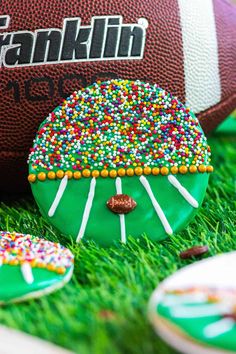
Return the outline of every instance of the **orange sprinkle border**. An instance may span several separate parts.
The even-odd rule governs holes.
[[[61,179],[66,175],[68,176],[68,179],[73,179],[78,180],[82,178],[88,178],[92,177],[96,178],[100,177],[105,178],[109,177],[111,178],[122,177],[129,176],[127,177],[146,175],[161,175],[165,176],[169,174],[185,174],[189,173],[193,174],[198,172],[201,173],[212,173],[214,170],[213,166],[209,165],[207,166],[202,164],[197,167],[194,164],[188,167],[184,165],[178,167],[174,166],[170,168],[164,167],[160,168],[156,167],[153,168],[149,167],[138,167],[125,169],[121,168],[117,170],[113,169],[109,171],[105,169],[100,171],[94,170],[85,169],[82,171],[75,171],[77,172],[59,170],[55,172],[51,171],[47,173],[45,172],[40,172],[37,174],[28,174],[28,180],[31,184],[37,181],[42,181],[42,182],[48,179],[50,180]]]

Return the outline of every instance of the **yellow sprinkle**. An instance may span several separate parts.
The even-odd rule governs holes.
[[[156,167],[152,168],[152,174],[154,175],[158,175],[160,173],[160,169]]]
[[[202,165],[199,166],[198,169],[199,172],[204,173],[206,172],[206,166],[202,164]]]
[[[64,172],[61,170],[59,170],[56,172],[56,176],[60,179],[62,179],[64,176]]]
[[[42,172],[40,172],[37,177],[38,177],[38,180],[43,181],[47,180],[46,179],[46,173]]]
[[[140,167],[136,167],[134,170],[134,171],[137,176],[141,176],[143,173],[143,169]]]
[[[145,167],[143,171],[145,175],[150,175],[152,171],[150,167]]]
[[[85,168],[82,172],[83,177],[90,177],[91,173],[90,170],[86,169]]]
[[[92,177],[96,178],[100,176],[98,175],[100,174],[98,170],[93,170],[92,173]]]
[[[109,174],[111,178],[115,178],[117,175],[117,171],[115,170],[111,170],[109,173]]]
[[[31,174],[28,176],[28,180],[30,183],[34,183],[36,180],[36,175],[35,174]]]
[[[178,167],[177,166],[173,166],[172,168],[171,166],[171,173],[173,174],[177,174],[178,172]]]
[[[81,172],[79,171],[77,171],[73,173],[74,180],[75,179],[80,179],[81,177]]]
[[[214,167],[210,165],[209,166],[208,165],[206,169],[208,173],[210,173],[214,171]]]
[[[67,171],[66,170],[65,175],[67,175],[68,179],[71,179],[73,176],[73,172],[69,171]]]
[[[118,171],[118,175],[121,177],[125,176],[126,172],[124,168],[120,168]]]
[[[189,172],[192,173],[196,173],[197,171],[197,167],[195,165],[191,165],[189,168]]]
[[[166,167],[162,167],[160,171],[162,175],[167,175],[169,173],[169,169]]]
[[[109,174],[110,173],[106,170],[102,170],[101,172],[101,176],[104,178],[106,178]]]
[[[57,269],[56,267],[56,272],[59,274],[64,274],[66,270],[64,267],[58,267]]]
[[[50,173],[49,171],[47,175],[48,179],[53,180],[56,178],[56,173],[54,171],[50,171]]]
[[[134,174],[134,170],[132,168],[128,168],[126,172],[127,176],[133,176]]]
[[[179,172],[182,174],[186,174],[188,172],[188,168],[186,166],[182,165],[181,167],[180,165]]]

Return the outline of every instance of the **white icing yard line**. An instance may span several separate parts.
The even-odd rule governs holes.
[[[197,208],[199,207],[199,205],[196,199],[188,192],[186,188],[182,186],[178,180],[173,175],[169,175],[168,178],[169,182],[176,188],[183,197],[192,207]]]
[[[205,327],[204,329],[204,333],[206,337],[211,338],[218,336],[229,331],[235,326],[235,321],[232,319],[228,318],[224,318],[220,320]]]
[[[171,235],[173,232],[173,231],[162,209],[156,199],[153,193],[149,183],[147,179],[143,176],[141,176],[140,179],[140,181],[146,190],[149,196],[155,210],[165,230],[167,234]]]
[[[90,188],[87,200],[84,211],[82,221],[79,232],[77,237],[76,242],[78,242],[83,238],[84,234],[86,228],[90,213],[92,205],[95,192],[96,180],[97,179],[93,177],[90,184]]]
[[[125,219],[125,215],[123,214],[119,214],[120,219],[121,235],[121,241],[122,243],[126,243],[126,234]],[[116,179],[116,188],[117,194],[122,194],[122,185],[121,178],[119,177],[117,178]]]
[[[61,181],[55,198],[49,210],[48,215],[50,217],[52,217],[54,214],[58,206],[66,188],[68,180],[68,176],[66,174]]]
[[[31,266],[28,262],[26,262],[21,265],[21,271],[24,279],[27,284],[32,284],[34,281],[34,279]]]
[[[213,304],[211,305],[207,304],[203,304],[198,306],[189,308],[189,306],[179,305],[173,307],[170,311],[172,316],[176,318],[196,318],[212,316],[216,315],[220,315],[223,313],[228,313],[229,309],[228,306],[224,305],[219,305]]]
[[[199,294],[183,295],[182,295],[176,298],[175,295],[173,298],[170,294],[170,296],[163,299],[163,303],[167,306],[171,307],[172,306],[178,306],[184,303],[186,306],[186,304],[190,304],[194,302],[196,304],[202,304],[206,302],[208,298],[206,294],[202,294],[203,293]]]

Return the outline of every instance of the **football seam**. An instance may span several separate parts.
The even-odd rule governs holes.
[[[11,157],[12,154],[12,157],[23,157],[27,156],[27,153],[23,152],[21,152],[13,150],[3,150],[5,151],[0,151],[0,156],[7,157]]]

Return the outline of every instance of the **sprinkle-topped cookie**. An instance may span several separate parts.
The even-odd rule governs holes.
[[[96,83],[89,87],[74,93],[50,114],[39,130],[29,157],[32,172],[67,171],[85,171],[84,176],[90,176],[91,172],[97,170],[98,174],[103,170],[139,168],[167,168],[177,172],[189,167],[192,172],[201,165],[208,166],[210,161],[210,150],[205,137],[195,118],[187,108],[174,97],[156,85],[152,85],[138,81],[111,80],[103,83]]]
[[[74,238],[78,242],[82,239],[93,239],[104,245],[111,245],[115,239],[125,243],[129,235],[137,237],[145,233],[154,240],[160,240],[183,228],[191,219],[202,202],[207,186],[209,174],[214,169],[210,164],[210,150],[203,132],[195,115],[173,96],[157,86],[138,81],[118,80],[96,83],[73,94],[52,112],[40,126],[29,156],[29,181],[36,200],[43,215],[64,234]]]
[[[164,339],[181,353],[194,354],[194,353],[217,354],[236,353],[236,282],[233,270],[236,264],[236,252],[231,252],[204,260],[193,264],[181,269],[161,283],[153,294],[150,302],[149,311],[150,318],[155,328]]]
[[[10,301],[20,301],[25,298],[32,298],[41,294],[50,292],[59,287],[69,280],[72,274],[74,258],[72,254],[69,250],[57,243],[55,243],[27,234],[15,233],[0,231],[0,282],[5,285],[0,287],[0,304]]]
[[[60,273],[65,273],[66,269],[70,268],[73,264],[74,257],[70,251],[58,243],[54,243],[37,237],[33,237],[30,235],[26,235],[18,233],[13,233],[0,231],[0,260],[2,264],[17,265],[21,265],[25,263],[29,263],[31,267],[47,268],[48,270],[53,271]]]

